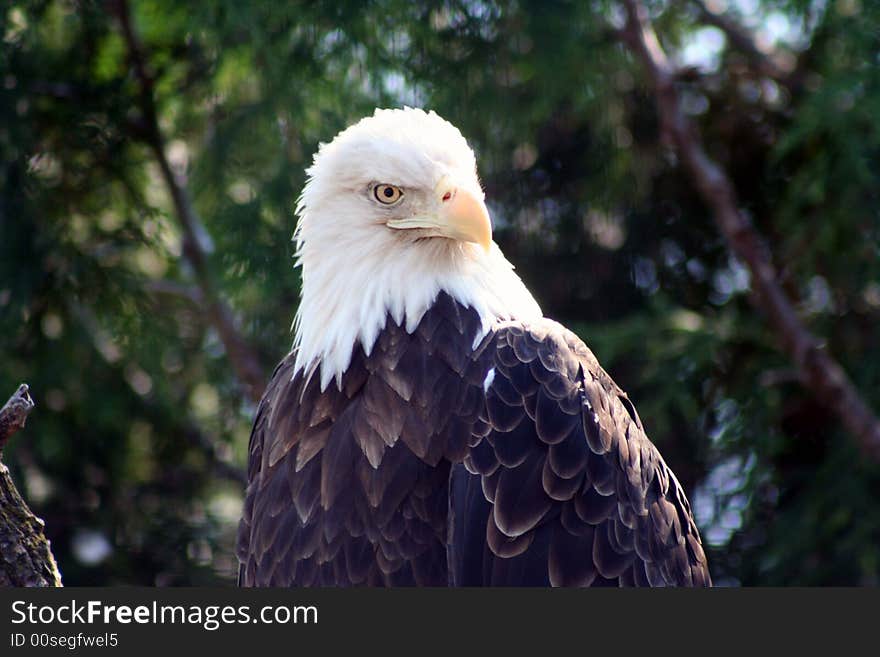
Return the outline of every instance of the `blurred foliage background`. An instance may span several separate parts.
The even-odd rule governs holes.
[[[763,316],[749,303],[750,273],[729,252],[658,127],[654,102],[641,68],[617,37],[622,13],[614,1],[274,2],[131,0],[131,19],[150,75],[164,154],[203,222],[208,273],[267,377],[291,344],[299,281],[292,260],[293,207],[316,145],[377,106],[416,105],[434,109],[460,127],[476,150],[499,243],[549,315],[576,329],[634,401],[650,435],[689,491],[717,583],[732,585],[880,584],[880,467],[863,456],[835,417],[801,385]],[[144,99],[118,16],[119,0],[3,0],[0,23],[0,394],[11,394],[21,380],[30,383],[38,408],[4,454],[25,497],[45,523],[66,584],[233,585],[237,567],[231,547],[243,494],[242,473],[254,404],[228,357],[183,248],[181,224],[145,127]],[[732,177],[743,206],[765,237],[804,322],[824,340],[874,409],[880,406],[880,5],[870,0],[718,0],[706,3],[750,29],[760,49],[789,76],[783,81],[768,78],[690,1],[647,2],[663,45],[681,68],[679,91],[710,152]]]

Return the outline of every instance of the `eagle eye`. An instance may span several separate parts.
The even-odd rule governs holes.
[[[403,192],[400,188],[393,185],[385,184],[376,184],[373,189],[373,193],[376,200],[385,205],[390,205],[399,201],[403,197]]]

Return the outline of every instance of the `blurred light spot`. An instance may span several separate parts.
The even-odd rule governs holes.
[[[695,312],[684,309],[679,309],[671,314],[670,320],[673,327],[679,330],[690,332],[695,332],[701,329],[704,323],[702,316]]]
[[[218,333],[212,326],[205,333],[203,345],[203,348],[206,354],[213,358],[222,358],[225,353],[225,346]]]
[[[690,258],[686,264],[686,268],[691,277],[695,280],[699,282],[705,281],[706,277],[706,267],[698,258]]]
[[[766,103],[772,106],[778,105],[782,99],[781,91],[778,85],[772,80],[766,78],[761,81],[761,93],[763,98]]]
[[[161,278],[167,270],[168,266],[168,262],[153,250],[147,247],[143,247],[136,250],[132,257],[134,263],[138,270],[147,276],[153,278]]]
[[[531,168],[537,159],[538,154],[534,145],[529,143],[523,143],[516,147],[512,156],[512,165],[518,170],[525,170]]]
[[[241,516],[243,501],[241,495],[229,493],[221,493],[213,497],[209,504],[209,508],[212,515],[225,522],[232,524],[236,524]]]
[[[708,544],[715,546],[727,545],[732,535],[742,527],[743,514],[750,500],[743,490],[756,462],[754,455],[745,460],[740,456],[733,457],[721,462],[712,469],[704,482],[695,491],[693,497],[693,507],[695,518]]]
[[[176,258],[182,256],[182,239],[178,230],[167,222],[159,225],[159,237],[168,254]]]
[[[6,16],[7,27],[4,36],[4,42],[11,44],[18,40],[23,32],[27,29],[28,23],[26,15],[22,9],[17,7],[10,10]]]
[[[825,314],[834,312],[834,302],[831,289],[827,281],[824,277],[816,275],[809,280],[806,290],[806,298],[803,305],[806,312],[810,314]]]
[[[516,218],[516,226],[523,234],[533,236],[541,232],[543,229],[542,215],[538,209],[533,206],[526,206],[519,211]]]
[[[98,217],[97,223],[100,229],[106,232],[112,232],[121,228],[124,223],[124,218],[121,213],[109,210],[107,210]]]
[[[93,530],[86,530],[80,529],[75,532],[72,541],[72,550],[76,559],[81,563],[88,566],[95,566],[106,560],[112,553],[112,546],[103,533]]]
[[[642,257],[636,257],[632,267],[632,272],[633,280],[636,286],[643,291],[649,294],[655,293],[659,287],[657,276],[656,266],[650,259]]]
[[[748,290],[750,285],[750,275],[748,269],[737,260],[731,259],[727,267],[718,271],[713,275],[712,282],[713,289],[709,296],[710,301],[716,305],[722,305],[728,302],[734,294],[737,294]]]
[[[281,227],[283,222],[287,219],[276,209],[266,204],[260,204],[260,219],[271,227]]]
[[[713,70],[718,67],[721,53],[726,43],[726,37],[720,29],[713,27],[703,27],[693,32],[679,55],[679,65],[686,67],[694,67],[709,70]]]
[[[197,416],[204,417],[209,417],[215,415],[219,409],[220,402],[217,390],[212,386],[206,383],[199,383],[193,390],[190,396],[190,405]]]
[[[9,302],[11,298],[11,290],[6,288],[1,290],[0,291],[0,307],[6,306]]]
[[[779,12],[772,12],[764,19],[763,26],[766,33],[772,42],[787,41],[793,38],[794,26],[787,16]]]
[[[753,22],[758,17],[756,15],[759,9],[759,0],[735,0],[736,8],[739,13],[746,18],[752,20],[748,20],[745,22]]]
[[[734,289],[739,292],[745,291],[750,288],[750,282],[751,274],[749,269],[739,260],[735,258],[731,258],[728,266],[733,281]]]
[[[444,7],[440,9],[436,9],[431,12],[429,20],[431,27],[434,31],[441,31],[447,29],[452,24],[452,15],[450,9]]]
[[[709,432],[709,436],[712,441],[717,443],[724,435],[725,431],[731,428],[739,416],[739,406],[736,401],[729,399],[723,399],[714,405],[714,425]]]
[[[872,282],[867,284],[862,293],[862,296],[865,302],[870,306],[874,308],[880,308],[880,283]]]
[[[771,34],[765,29],[759,29],[755,35],[754,41],[756,49],[765,55],[770,55],[773,51],[775,43]]]
[[[176,175],[180,177],[185,176],[188,167],[189,159],[189,150],[186,142],[179,140],[173,140],[168,144],[167,153],[168,162]]]
[[[125,377],[131,388],[140,396],[145,396],[151,392],[153,385],[151,377],[142,369],[138,365],[131,364],[126,367],[125,372]]]
[[[28,502],[36,505],[41,504],[47,500],[52,494],[54,490],[54,485],[50,479],[43,474],[41,470],[31,465],[24,465],[27,494]]]
[[[153,239],[157,235],[159,231],[159,227],[156,221],[152,219],[147,219],[142,223],[142,227],[141,229],[144,236],[149,239]]]
[[[62,168],[61,161],[49,153],[37,153],[30,158],[28,162],[28,171],[45,181],[47,185],[53,185],[59,183],[61,179]],[[26,106],[23,111],[19,111],[18,114],[23,114],[27,110]]]
[[[407,82],[407,79],[399,72],[393,71],[385,73],[381,77],[381,81],[385,92],[392,96],[400,99],[405,98],[407,94],[412,94],[413,90]]]
[[[108,333],[102,330],[96,330],[93,336],[94,342],[99,352],[106,361],[111,364],[117,362],[121,357],[121,351],[116,342],[112,339]]]
[[[227,192],[230,198],[237,204],[243,204],[251,202],[255,197],[255,190],[252,184],[245,180],[239,180],[234,182],[228,187]]]
[[[51,339],[57,339],[62,335],[64,327],[63,322],[60,316],[52,312],[47,312],[43,317],[41,323],[41,328],[44,335]]]
[[[713,277],[712,284],[713,289],[709,296],[709,300],[716,305],[722,305],[728,302],[732,296],[734,291],[733,283],[731,277],[724,271],[722,270],[715,273]]]
[[[609,214],[596,210],[590,210],[584,217],[584,226],[592,241],[597,245],[607,250],[613,251],[618,249],[624,244],[626,236],[622,217],[616,214]]]

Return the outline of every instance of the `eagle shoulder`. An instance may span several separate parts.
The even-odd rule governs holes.
[[[466,525],[485,520],[485,550],[480,563],[452,554],[453,578],[459,583],[506,584],[517,578],[523,583],[581,586],[600,584],[675,586],[710,585],[710,578],[699,534],[683,489],[646,434],[633,404],[605,371],[582,340],[557,323],[546,319],[535,322],[510,322],[499,325],[494,334],[494,362],[486,392],[481,439],[475,443],[464,462],[467,474],[459,467],[452,475],[452,542],[474,532]],[[485,500],[476,499],[473,492],[477,479]]]

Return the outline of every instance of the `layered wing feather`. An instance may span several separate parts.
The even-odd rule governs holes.
[[[473,445],[463,464],[454,466],[451,476],[448,556],[452,582],[457,585],[652,586],[706,586],[712,584],[699,534],[682,487],[645,434],[633,404],[603,369],[583,342],[556,322],[544,320],[529,324],[507,323],[494,333],[492,367],[486,378],[485,408],[470,440]]]
[[[461,462],[469,447],[468,438],[483,406],[482,376],[486,366],[471,346],[481,323],[477,314],[458,305],[443,293],[411,334],[390,319],[367,355],[359,345],[354,348],[350,364],[338,386],[334,383],[320,390],[320,372],[310,376],[295,368],[295,354],[288,355],[275,371],[257,411],[249,446],[248,485],[238,537],[240,584],[250,586],[367,585],[443,585],[447,584],[446,540],[450,462]]]
[[[501,324],[473,348],[481,319],[442,293],[412,334],[390,321],[368,355],[357,345],[341,383],[320,391],[319,378],[296,371],[293,353],[278,366],[257,411],[249,448],[248,487],[238,536],[241,585],[499,585],[707,585],[710,580],[699,536],[682,488],[644,433],[633,406],[579,339],[554,322]]]

